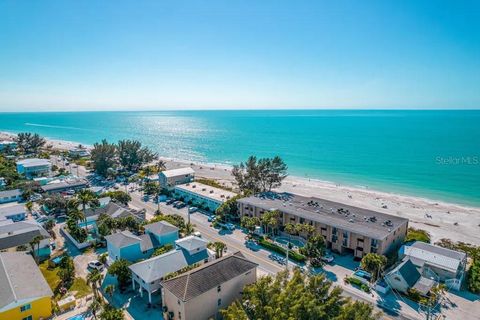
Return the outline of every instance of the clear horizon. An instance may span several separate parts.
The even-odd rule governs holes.
[[[276,109],[479,109],[480,57],[480,3],[473,1],[368,1],[364,2],[284,1],[101,1],[66,2],[49,0],[40,2],[7,0],[0,3],[0,112],[125,111]]]

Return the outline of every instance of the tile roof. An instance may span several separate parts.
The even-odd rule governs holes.
[[[179,270],[189,265],[188,264],[182,251],[178,250],[173,250],[164,254],[139,262],[129,266],[132,272],[134,273],[143,280],[148,283],[149,282],[160,280],[168,274]]]
[[[0,254],[0,309],[18,301],[27,300],[42,297],[52,296],[53,294],[51,290],[31,255],[21,252],[5,252]]]
[[[257,267],[257,264],[248,260],[239,252],[223,257],[214,261],[207,263],[200,267],[166,281],[162,284],[164,289],[169,291],[183,301],[187,301],[200,295],[228,281]]]
[[[179,230],[178,228],[171,224],[165,221],[160,221],[158,222],[157,222],[145,225],[144,228],[145,230],[153,233],[157,235],[161,235],[168,234],[174,232],[178,232]]]
[[[410,245],[404,245],[400,250],[400,254],[413,258],[416,260],[424,261],[422,262],[439,267],[443,269],[449,270],[453,272],[457,271],[461,263],[465,260],[466,256],[465,252],[456,251],[441,247],[418,241],[417,241]]]
[[[289,193],[283,193],[269,192],[237,200],[237,202],[246,205],[251,205],[266,210],[278,210],[296,216],[339,228],[375,239],[382,240],[393,232],[402,225],[408,223],[408,219],[383,213],[331,201],[314,197],[306,197]]]

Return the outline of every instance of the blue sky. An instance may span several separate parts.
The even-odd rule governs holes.
[[[387,1],[282,1],[278,0],[172,1],[55,1],[1,0],[0,5],[0,111],[63,110],[219,108],[480,108],[480,1]]]

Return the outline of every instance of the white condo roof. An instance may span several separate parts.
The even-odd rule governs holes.
[[[164,176],[168,178],[169,177],[181,176],[182,175],[194,174],[195,172],[192,168],[188,167],[184,167],[186,168],[182,168],[167,170],[161,172]]]
[[[205,198],[209,198],[215,201],[222,203],[236,196],[237,194],[233,192],[196,182],[191,182],[191,183],[180,185],[175,186],[176,189],[190,192],[196,194]]]
[[[19,164],[24,166],[25,167],[44,166],[50,165],[50,161],[47,159],[34,158],[30,158],[28,159],[24,159],[17,162],[17,166]]]

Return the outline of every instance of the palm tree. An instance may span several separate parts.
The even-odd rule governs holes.
[[[183,230],[185,235],[189,235],[193,233],[194,231],[194,229],[193,224],[192,224],[189,222],[185,224],[184,230]]]
[[[82,217],[85,224],[85,231],[87,227],[86,216],[86,207],[88,206],[93,209],[97,208],[100,204],[98,200],[98,198],[93,191],[87,189],[83,189],[77,193],[77,199],[79,203],[82,207],[83,213],[83,217]]]
[[[101,285],[101,281],[103,280],[103,276],[101,272],[96,269],[95,269],[90,273],[88,274],[87,279],[87,284],[90,284],[92,287],[93,292],[95,297],[99,296],[98,295],[98,289]]]
[[[100,299],[96,298],[95,298],[89,306],[88,309],[92,314],[95,320],[97,317],[96,315],[98,311],[102,308],[102,303]]]
[[[215,241],[212,246],[214,247],[215,253],[217,259],[222,257],[223,255],[223,251],[225,250],[226,246],[226,244],[222,242],[218,241]]]
[[[109,284],[111,285],[106,286],[104,290],[106,294],[110,297],[111,301],[113,299],[113,295],[115,290],[115,286],[113,284]]]
[[[166,162],[162,160],[159,160],[156,165],[156,166],[158,173],[162,172],[162,171],[166,170]]]
[[[41,240],[43,240],[43,236],[35,236],[29,243],[30,246],[32,251],[32,254],[36,263],[38,264],[39,246]],[[36,251],[35,248],[35,247],[37,247]]]

